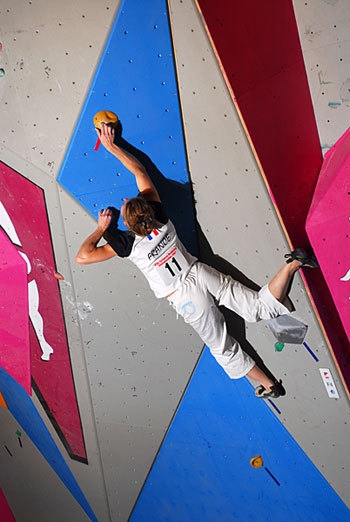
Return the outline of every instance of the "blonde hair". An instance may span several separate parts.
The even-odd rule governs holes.
[[[141,197],[134,197],[126,202],[124,209],[124,219],[129,229],[137,235],[142,236],[148,236],[152,231],[154,227],[154,211],[150,204],[146,200]]]

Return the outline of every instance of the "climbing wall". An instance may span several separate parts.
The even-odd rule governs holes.
[[[261,513],[276,520],[307,519],[343,521],[349,519],[348,401],[342,378],[302,274],[296,276],[291,295],[298,316],[309,326],[303,345],[285,344],[281,352],[275,349],[276,340],[265,323],[249,325],[227,313],[227,322],[246,350],[287,386],[287,396],[277,401],[259,402],[254,397],[252,383],[245,379],[233,383],[217,365],[199,339],[164,303],[155,299],[143,277],[129,263],[114,259],[101,265],[77,266],[73,259],[82,240],[95,229],[97,210],[134,193],[133,178],[101,148],[96,152],[92,115],[103,107],[116,111],[121,118],[123,143],[147,165],[187,246],[208,262],[254,286],[265,284],[280,267],[290,239],[283,219],[283,200],[278,209],[231,85],[214,39],[230,25],[225,17],[213,32],[203,2],[154,0],[151,6],[130,0],[115,2],[31,2],[2,0],[0,32],[0,96],[2,106],[0,156],[2,163],[1,200],[20,240],[25,230],[38,242],[39,229],[35,214],[26,213],[26,227],[17,215],[31,200],[9,189],[8,176],[18,176],[43,195],[38,208],[46,216],[49,235],[44,236],[45,254],[36,246],[30,256],[43,302],[51,297],[64,319],[60,348],[51,341],[54,352],[45,361],[34,328],[30,338],[7,333],[6,342],[17,350],[22,337],[32,354],[22,383],[2,345],[0,383],[0,506],[6,509],[7,520],[49,522],[57,520],[148,521],[259,519]],[[349,59],[346,0],[335,2],[293,2],[296,15],[294,43],[302,42],[298,57],[306,61],[304,90],[312,95],[303,101],[314,110],[321,151],[327,151],[347,129],[346,81]],[[1,252],[22,277],[1,269],[1,280],[27,298],[30,286],[24,282],[27,266],[4,218],[1,224]],[[83,442],[70,452],[63,421],[54,420],[58,406],[71,404],[79,421],[69,432]],[[30,324],[30,318],[15,304],[19,294],[1,293],[1,310],[17,310],[19,324]],[[49,383],[55,365],[58,382],[43,395],[38,385],[30,389],[27,376]],[[253,8],[240,23],[251,27],[259,17]],[[45,325],[51,318],[39,307]],[[259,502],[259,517],[253,508]]]
[[[109,520],[109,512],[87,374],[79,321],[84,312],[77,307],[72,273],[72,263],[63,223],[69,217],[62,206],[55,178],[87,88],[117,6],[110,7],[107,2],[97,5],[89,1],[81,8],[68,2],[55,3],[18,1],[1,3],[0,58],[2,73],[0,88],[1,108],[1,235],[2,239],[1,272],[7,284],[1,286],[1,313],[12,311],[11,322],[1,317],[1,425],[0,480],[2,493],[15,520]],[[15,357],[28,357],[26,380],[20,380],[6,358],[6,352]],[[27,332],[21,327],[25,318],[22,308],[34,286],[38,291],[38,313],[26,312]],[[10,252],[16,263],[26,275],[24,285],[9,267],[4,271],[4,262]],[[43,322],[44,338],[40,335],[40,316]],[[44,359],[45,338],[52,351],[48,348]]]
[[[213,55],[211,45],[201,31],[201,24],[193,7],[172,3],[172,14],[175,45],[186,126],[191,170],[196,200],[202,202],[204,206],[198,205],[198,219],[213,250],[232,262],[238,269],[258,283],[267,281],[277,269],[286,249],[275,210],[251,151],[251,145],[242,128],[241,119],[232,108],[232,98],[222,78],[222,69]],[[341,452],[347,447],[348,427],[347,399],[344,393],[341,401],[329,399],[321,377],[322,368],[327,367],[336,376],[336,370],[309,301],[302,280],[296,278],[291,296],[298,313],[310,326],[304,345],[286,345],[282,352],[274,351],[274,340],[266,324],[247,325],[247,342],[255,348],[274,373],[283,377],[289,391],[285,401],[272,401],[270,407],[307,454],[342,496],[345,501],[348,497],[344,487],[347,475]],[[196,477],[201,477],[202,495],[196,507],[185,505],[193,518],[215,517],[219,520],[226,520],[221,509],[228,497],[224,485],[222,496],[215,487],[217,504],[210,503],[210,489],[205,486],[217,473],[216,450],[227,465],[223,465],[235,486],[241,479],[233,476],[232,468],[240,467],[242,458],[249,474],[249,459],[260,444],[254,438],[266,434],[255,427],[263,412],[257,413],[249,398],[239,390],[231,402],[234,413],[222,413],[211,419],[211,425],[222,428],[223,439],[218,440],[217,431],[204,430],[201,415],[193,413],[197,406],[209,418],[211,413],[205,410],[208,382],[194,377],[178,413],[186,426],[190,423],[196,436],[193,445],[188,440],[188,432],[183,437],[176,419],[170,429],[161,454],[150,474],[149,479],[134,514],[134,520],[142,520],[141,511],[150,506],[161,520],[161,511],[154,506],[159,494],[158,486],[166,484],[168,495],[162,506],[165,513],[173,513],[174,506],[178,506],[176,483],[182,494],[196,487]],[[169,455],[181,446],[185,455],[183,461],[176,460],[171,478],[180,475],[180,480],[166,481],[165,462],[169,463]],[[256,502],[268,494],[268,484],[276,486],[274,479],[270,477],[265,482],[263,490],[252,488],[250,493]],[[251,415],[254,426],[247,435],[242,426],[242,440],[237,433],[237,419],[244,420]],[[299,505],[300,510],[311,509],[310,518],[322,519],[322,510],[317,512],[321,504],[310,499],[310,504],[303,506]],[[292,500],[300,496],[296,491],[287,493],[285,510],[299,512]],[[277,435],[276,430],[269,430],[268,440],[274,432],[274,449],[278,452],[277,439],[285,447],[291,448],[291,443]],[[195,47],[198,51],[195,70],[188,66],[188,48],[193,54]],[[220,215],[226,216],[219,235],[213,217]],[[228,388],[220,392],[213,388],[214,403],[230,392]],[[226,518],[238,516],[233,506],[227,506]],[[247,405],[243,413],[233,400],[241,402],[244,396]],[[199,362],[198,370],[209,375],[204,359]],[[341,506],[336,515],[340,521],[348,512]],[[295,462],[293,456],[285,454],[283,468],[287,472],[286,460]],[[271,514],[271,502],[267,501],[266,517]],[[280,457],[267,453],[274,462],[281,462]],[[344,429],[344,438],[335,425],[339,423]],[[207,470],[201,467],[202,459],[207,459]],[[329,440],[334,440],[334,454],[329,447]],[[254,448],[249,455],[247,437]],[[181,39],[176,37],[177,27],[181,27]],[[282,515],[276,511],[272,516],[278,520]],[[322,430],[311,429],[322,422]],[[316,490],[324,488],[312,481]],[[202,78],[210,78],[212,82],[204,82]],[[325,454],[318,450],[328,447]],[[250,484],[255,475],[245,481]],[[314,393],[310,397],[310,385]],[[243,504],[240,513],[246,511]],[[265,508],[259,504],[263,514]],[[286,484],[290,479],[285,475]]]

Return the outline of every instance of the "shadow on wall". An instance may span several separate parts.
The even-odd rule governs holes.
[[[194,214],[195,208],[192,189],[189,182],[183,184],[166,178],[147,155],[122,138],[122,126],[120,121],[115,130],[115,143],[122,148],[133,155],[143,164],[157,189],[168,216],[174,224],[179,237],[188,250],[201,261],[221,272],[232,277],[236,280],[250,288],[258,291],[261,287],[249,279],[228,261],[214,253]],[[250,355],[256,363],[270,378],[275,379],[275,377],[265,365],[263,361],[256,351],[246,338],[245,321],[232,311],[224,307],[220,307],[225,318],[230,335],[238,340],[244,351]]]
[[[143,164],[157,189],[169,217],[174,224],[179,236],[186,247],[192,254],[198,256],[198,247],[196,239],[196,226],[193,211],[194,206],[192,192],[189,182],[183,183],[167,179],[159,170],[149,157],[144,153],[122,138],[122,126],[120,120],[115,130],[115,143],[122,148],[133,155]]]

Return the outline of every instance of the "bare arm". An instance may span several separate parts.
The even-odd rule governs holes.
[[[104,210],[99,213],[97,230],[87,237],[80,247],[75,260],[78,264],[89,264],[107,260],[117,255],[116,253],[108,243],[99,247],[98,244],[109,225],[111,220],[111,212],[108,210]]]
[[[146,199],[156,201],[161,201],[157,190],[143,165],[139,161],[137,158],[114,143],[114,128],[106,124],[102,124],[101,130],[96,129],[101,142],[105,148],[119,160],[131,173],[135,175],[137,187],[140,193],[144,195]]]

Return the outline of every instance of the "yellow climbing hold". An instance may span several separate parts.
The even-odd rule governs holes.
[[[95,128],[100,129],[101,129],[101,124],[104,123],[114,127],[118,124],[118,117],[114,112],[105,110],[103,110],[96,113],[93,119],[94,124]]]
[[[259,455],[255,456],[250,460],[250,462],[251,466],[255,468],[259,468],[263,466],[263,460],[261,456]]]

